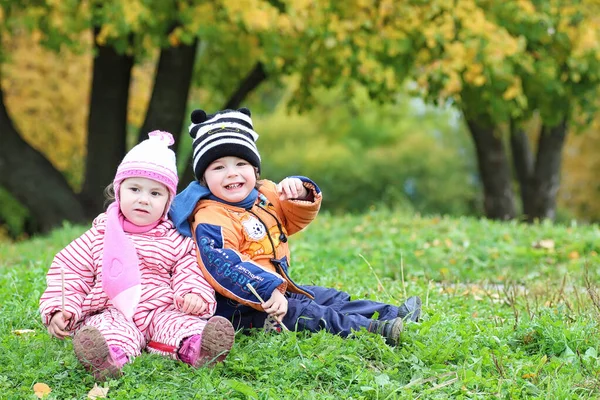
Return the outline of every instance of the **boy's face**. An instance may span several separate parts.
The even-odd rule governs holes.
[[[204,174],[204,179],[211,193],[222,200],[232,203],[236,203],[245,199],[255,187],[256,183],[256,175],[255,168],[247,161],[238,157],[228,156],[213,161],[207,168]]]
[[[136,225],[141,226],[147,225],[156,222],[164,215],[165,209],[169,199],[169,191],[165,185],[151,179],[139,177],[126,178],[121,184],[119,191],[120,207],[123,214],[129,221]]]

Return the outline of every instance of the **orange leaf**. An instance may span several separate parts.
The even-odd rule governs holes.
[[[33,387],[34,392],[36,396],[40,399],[42,399],[46,396],[51,392],[51,389],[47,384],[43,383],[35,383]]]
[[[570,252],[568,256],[570,258],[568,259],[576,260],[574,259],[579,259],[579,257],[580,257],[578,252],[577,251],[574,251]]]

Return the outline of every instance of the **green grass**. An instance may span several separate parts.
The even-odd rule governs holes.
[[[325,333],[237,334],[235,347],[225,362],[211,369],[195,370],[179,362],[146,353],[125,367],[123,378],[108,382],[110,399],[398,399],[497,398],[580,399],[600,397],[600,306],[597,283],[600,272],[600,227],[592,226],[529,225],[468,219],[406,217],[383,211],[374,211],[366,215],[338,217],[322,214],[308,229],[292,239],[292,274],[297,282],[337,287],[355,296],[399,304],[406,295],[421,295],[425,305],[421,324],[407,324],[400,347],[390,348],[380,337],[360,331],[348,340]],[[0,399],[36,399],[32,387],[37,382],[44,382],[52,388],[49,399],[84,399],[94,383],[92,377],[76,362],[70,340],[62,341],[50,337],[41,324],[36,305],[45,285],[45,274],[54,254],[86,228],[68,226],[46,237],[15,244],[0,244],[0,345]],[[18,329],[33,329],[36,333],[21,335],[13,333]]]

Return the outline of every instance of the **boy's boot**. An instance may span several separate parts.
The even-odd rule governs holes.
[[[218,316],[213,316],[208,321],[201,335],[194,335],[184,339],[178,353],[180,360],[197,368],[205,365],[223,361],[227,356],[231,349],[234,343],[235,331],[230,321],[225,318]]]
[[[99,381],[103,381],[109,378],[115,378],[121,376],[121,367],[129,361],[127,356],[123,349],[117,346],[109,346],[104,337],[97,328],[90,326],[85,326],[76,333],[73,340],[73,345],[76,356],[83,366],[94,375],[94,378]]]
[[[418,296],[414,296],[408,298],[399,308],[398,312],[398,316],[404,320],[410,320],[414,322],[418,322],[420,317],[421,309],[421,300]]]
[[[398,317],[392,320],[380,320],[376,321],[375,329],[371,331],[379,334],[385,338],[387,344],[391,346],[396,346],[399,342],[400,335],[403,329],[403,325],[402,318]]]

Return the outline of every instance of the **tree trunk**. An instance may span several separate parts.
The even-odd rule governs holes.
[[[28,233],[46,232],[60,225],[64,221],[82,222],[84,218],[83,209],[76,196],[62,175],[42,154],[32,147],[21,138],[8,114],[4,101],[4,96],[0,87],[0,185],[7,189],[16,199],[28,209],[33,221]]]
[[[162,49],[155,76],[153,90],[144,123],[139,133],[138,142],[146,139],[149,132],[157,129],[170,132],[177,141],[182,131],[183,122],[186,118],[186,109],[197,47],[197,39],[190,45],[184,45]]]
[[[238,108],[248,95],[260,85],[264,81],[267,79],[267,75],[261,62],[258,62],[241,83],[236,90],[228,100],[222,109],[234,109]],[[191,160],[188,164],[180,180],[180,187],[185,187],[195,179]]]
[[[542,126],[538,142],[538,147],[534,173],[530,183],[531,191],[536,194],[529,199],[527,219],[529,221],[548,219],[554,220],[556,211],[556,197],[560,184],[560,175],[562,152],[567,132],[567,124],[565,118],[559,124],[553,127]]]
[[[88,126],[88,140],[84,182],[80,196],[87,217],[93,217],[102,211],[104,202],[103,191],[105,187],[113,181],[117,168],[125,153],[127,124],[127,113],[129,90],[133,60],[131,56],[117,53],[113,47],[100,46],[96,42],[95,46],[96,54],[93,65],[93,75]]]
[[[511,144],[515,169],[521,189],[521,198],[523,206],[523,213],[526,221],[531,222],[538,220],[548,219],[555,220],[556,196],[559,188],[562,151],[567,131],[566,119],[563,119],[557,126],[553,127],[542,125],[540,132],[536,159],[534,165],[532,153],[530,149],[527,136],[522,130],[511,126]]]
[[[531,208],[532,200],[535,195],[531,183],[534,167],[534,163],[533,154],[530,147],[528,138],[524,130],[516,125],[514,121],[511,121],[510,130],[510,142],[514,168],[519,185],[522,205],[522,211],[525,216],[531,215]]]
[[[486,128],[476,122],[477,121],[467,120],[467,124],[474,141],[476,149],[479,170],[484,189],[484,208],[487,218],[504,220],[513,219],[516,215],[512,185],[511,173],[508,162],[503,143],[500,137],[496,136],[493,128]]]

